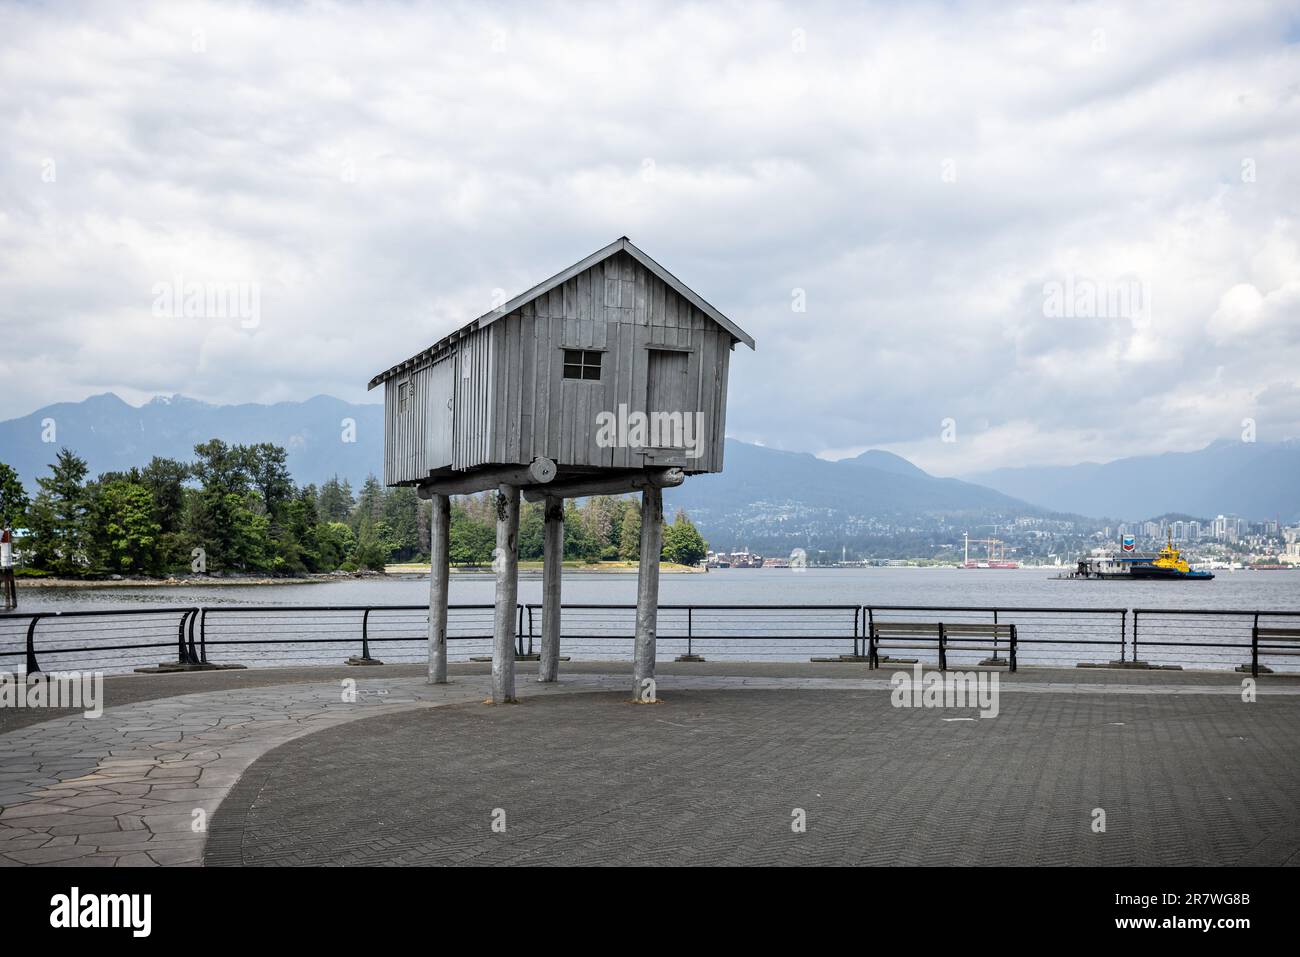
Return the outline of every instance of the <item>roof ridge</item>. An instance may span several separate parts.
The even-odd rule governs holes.
[[[380,383],[429,356],[471,331],[484,328],[504,317],[620,251],[626,252],[681,296],[729,332],[734,340],[755,348],[753,338],[656,261],[637,247],[624,235],[614,241],[499,306],[464,325],[408,359],[375,376],[367,387],[372,389]]]

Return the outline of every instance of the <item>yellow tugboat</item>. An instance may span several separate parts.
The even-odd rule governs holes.
[[[1198,580],[1208,580],[1214,578],[1213,574],[1207,571],[1192,570],[1189,565],[1181,556],[1179,550],[1173,547],[1171,535],[1165,547],[1161,549],[1156,558],[1149,562],[1134,562],[1130,567],[1130,577],[1141,579]]]
[[[1073,580],[1196,580],[1203,581],[1213,579],[1214,575],[1207,571],[1193,570],[1173,545],[1171,537],[1157,555],[1122,555],[1102,549],[1095,549],[1091,556],[1079,560],[1075,571],[1058,577]]]

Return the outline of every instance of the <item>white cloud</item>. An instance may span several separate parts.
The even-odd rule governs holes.
[[[511,295],[625,233],[756,336],[760,350],[734,355],[729,426],[735,436],[824,453],[887,446],[944,475],[1004,464],[1071,461],[1202,445],[1255,416],[1263,439],[1300,435],[1297,365],[1300,329],[1300,64],[1296,17],[1283,2],[1166,8],[1139,4],[1003,5],[975,3],[867,6],[602,4],[483,7],[406,4],[231,5],[181,2],[132,7],[0,5],[0,250],[1,418],[112,388],[128,399],[175,391],[214,401],[267,401],[329,393],[357,400],[370,376],[486,310],[496,287]],[[260,323],[152,317],[150,289],[181,274],[187,281],[257,283]],[[1150,293],[1151,316],[1047,316],[1043,284],[1136,282]],[[939,443],[942,419],[958,421],[958,442]],[[791,311],[792,289],[805,289],[808,312]]]

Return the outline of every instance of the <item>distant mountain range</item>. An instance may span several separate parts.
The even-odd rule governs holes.
[[[665,492],[665,513],[670,516],[676,508],[685,508],[715,549],[750,547],[765,554],[781,554],[796,546],[846,545],[851,548],[867,548],[873,540],[926,535],[943,523],[979,526],[991,519],[1002,523],[1020,515],[1063,518],[994,490],[957,479],[933,477],[905,459],[883,450],[870,450],[853,459],[829,462],[807,453],[781,451],[729,439],[725,443],[725,467],[722,473],[692,477],[681,486]]]
[[[854,458],[831,463],[807,453],[781,451],[730,439],[725,442],[725,468],[722,473],[695,477],[668,494],[670,502],[696,511],[767,506],[843,511],[874,516],[884,521],[896,521],[920,514],[987,511],[1015,511],[1044,512],[1000,492],[956,479],[933,477],[900,456],[874,449]]]
[[[1216,443],[1203,450],[1066,467],[1005,469],[957,478],[935,478],[898,455],[876,449],[837,463],[728,439],[724,473],[696,477],[666,495],[667,508],[685,507],[721,548],[776,539],[785,542],[811,536],[870,536],[877,524],[896,528],[941,523],[972,525],[1019,516],[1142,519],[1175,511],[1208,518],[1223,511],[1257,519],[1277,516],[1288,522],[1300,516],[1300,443]],[[190,461],[194,445],[216,437],[231,443],[272,442],[287,448],[289,466],[297,482],[319,484],[336,473],[358,487],[370,473],[382,469],[382,407],[319,396],[304,401],[269,404],[213,405],[181,396],[159,397],[137,408],[108,392],[77,403],[55,404],[0,424],[0,459],[14,467],[32,491],[60,447],[67,446],[88,461],[91,475],[146,464],[154,454]],[[54,441],[46,443],[47,419],[54,429]],[[346,441],[349,422],[355,423],[354,441]]]
[[[1202,517],[1233,514],[1256,520],[1276,517],[1287,523],[1300,519],[1300,440],[1273,443],[1220,440],[1199,451],[1124,458],[1104,464],[1089,463],[1060,467],[1009,468],[970,474],[963,478],[1049,509],[1065,509],[1100,518],[1143,519],[1170,512]]]
[[[29,490],[35,490],[37,476],[46,474],[59,449],[66,446],[88,461],[91,475],[145,465],[155,455],[191,462],[195,445],[216,437],[234,445],[269,441],[286,448],[289,469],[299,483],[320,483],[336,473],[357,487],[371,471],[383,471],[383,412],[381,404],[351,404],[329,396],[317,396],[305,401],[268,404],[214,405],[180,396],[158,397],[140,407],[132,406],[110,392],[75,403],[58,403],[19,418],[0,422],[0,459],[15,468]],[[346,419],[355,421],[355,441],[345,441]],[[47,420],[53,425],[53,441],[45,442]]]

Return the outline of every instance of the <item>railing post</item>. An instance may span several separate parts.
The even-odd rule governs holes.
[[[207,664],[206,649],[206,608],[201,608],[199,618],[199,637],[200,659],[201,663]]]
[[[26,668],[28,674],[41,672],[35,653],[34,636],[36,626],[42,615],[36,613],[32,618],[28,628],[26,639]]]
[[[993,609],[993,622],[994,626],[993,639],[993,659],[996,660],[998,656],[998,609]]]
[[[186,624],[191,613],[189,610],[183,612],[178,625],[178,664],[182,665],[186,665],[191,663],[185,642],[185,634]]]
[[[861,607],[854,607],[853,635],[853,658],[861,657],[859,652],[861,647],[859,639],[859,619],[861,612]]]
[[[188,655],[190,663],[194,665],[200,664],[199,656],[195,644],[194,630],[196,620],[199,614],[199,610],[197,608],[188,613]]]
[[[517,655],[523,656],[524,652],[523,618],[523,604],[517,604],[516,649]]]
[[[528,652],[530,656],[534,653],[534,633],[533,610],[532,604],[527,607],[528,629]]]
[[[1133,613],[1134,624],[1132,640],[1133,654],[1132,661],[1138,662],[1138,621],[1139,611],[1134,608]],[[1121,663],[1125,662],[1124,654],[1123,643],[1121,646]]]
[[[368,618],[371,610],[367,608],[363,611],[362,630],[362,653],[361,658],[368,661],[371,657],[368,645]]]
[[[866,635],[868,662],[869,669],[873,669],[878,668],[878,652],[874,632],[874,614],[871,606],[863,606],[866,613]]]
[[[945,627],[943,622],[940,622],[938,628],[939,665],[940,671],[946,671]]]
[[[688,645],[687,656],[693,656],[693,607],[688,607]]]
[[[1252,677],[1258,677],[1258,625],[1259,615],[1257,611],[1254,616],[1252,628]]]

